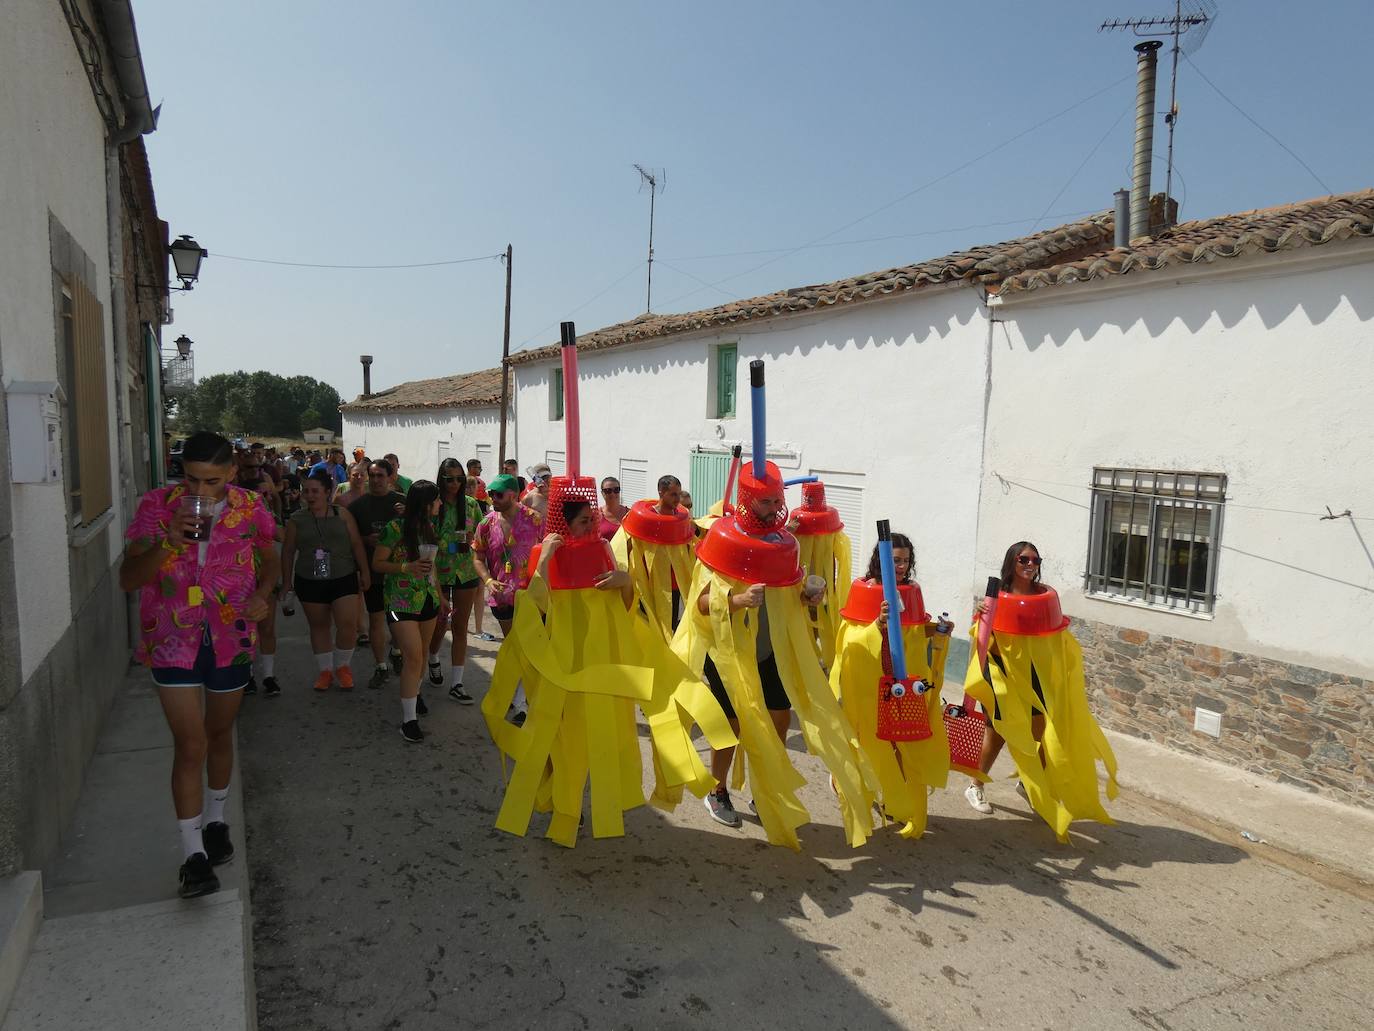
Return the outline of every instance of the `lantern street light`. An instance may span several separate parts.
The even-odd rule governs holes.
[[[183,235],[170,245],[169,249],[174,265],[177,277],[183,284],[181,289],[189,291],[198,279],[201,263],[208,254],[190,235]]]
[[[183,333],[174,342],[176,346],[179,357],[183,360],[189,358],[192,349],[193,341]]]

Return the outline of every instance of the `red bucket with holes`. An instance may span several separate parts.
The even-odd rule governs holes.
[[[977,709],[973,698],[966,693],[960,705],[948,705],[944,708],[943,715],[950,755],[950,768],[975,777],[981,777],[980,765],[987,726],[986,716]]]
[[[895,742],[907,742],[923,740],[932,736],[925,696],[918,689],[924,690],[926,685],[922,681],[912,678],[900,680],[890,676],[880,678],[878,689],[879,693],[877,716],[877,739]]]

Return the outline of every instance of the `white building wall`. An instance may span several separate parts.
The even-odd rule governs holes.
[[[730,330],[580,355],[583,476],[619,475],[624,462],[645,461],[649,486],[667,472],[688,483],[689,454],[695,445],[723,449],[750,438],[749,360],[766,360],[769,455],[788,478],[825,470],[833,482],[864,488],[862,539],[867,549],[875,542],[874,522],[883,517],[914,539],[919,577],[931,608],[965,608],[973,572],[988,327],[978,293],[966,287],[927,288],[903,297],[851,305],[820,314],[753,321]],[[518,428],[515,453],[523,467],[564,450],[564,424],[550,420],[549,382],[554,361],[514,367]],[[713,356],[718,344],[738,344],[737,418],[714,419]],[[860,575],[867,562],[867,551],[854,559]],[[800,504],[800,489],[791,489],[788,503]]]
[[[0,279],[0,365],[4,380],[57,380],[56,315],[53,309],[48,217],[50,210],[95,264],[94,292],[104,306],[115,516],[106,532],[114,542],[123,526],[114,416],[114,371],[109,348],[112,339],[106,175],[105,130],[60,6],[47,0],[20,0],[5,7],[6,30],[0,33],[0,64],[7,85],[0,93]],[[18,597],[22,678],[30,676],[72,622],[69,579],[65,492],[63,485],[5,485],[13,501],[15,581],[24,586]]]
[[[495,456],[499,437],[499,406],[389,411],[344,411],[341,445],[351,455],[353,448],[363,446],[370,457],[376,458],[394,452],[400,460],[402,472],[412,479],[433,479],[442,458],[454,457],[464,464],[479,454],[478,447],[483,444]],[[490,480],[499,470],[484,458],[483,479]]]
[[[1191,270],[1038,291],[996,306],[991,389],[977,556],[979,572],[996,573],[1007,545],[1019,539],[1032,539],[1045,555],[1044,579],[1059,587],[1066,612],[1102,622],[1368,678],[1374,670],[1374,373],[1374,247],[1363,241]],[[1206,619],[1092,599],[1082,589],[1088,551],[1090,479],[1094,465],[1220,472],[1229,477],[1219,560],[1215,618]],[[1357,518],[1321,521],[1326,506]]]

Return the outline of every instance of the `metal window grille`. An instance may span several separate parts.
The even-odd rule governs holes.
[[[1195,612],[1212,612],[1216,597],[1217,560],[1227,481],[1225,474],[1098,467],[1093,472],[1090,540],[1085,589],[1090,593],[1140,601],[1156,607]]]
[[[730,418],[736,416],[737,350],[736,344],[718,346],[716,368],[717,377],[716,418]]]

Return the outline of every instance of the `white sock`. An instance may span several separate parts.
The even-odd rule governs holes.
[[[413,698],[402,698],[401,702],[403,714],[403,723],[417,720],[417,699]]]
[[[513,697],[512,706],[519,711],[526,711],[528,706],[525,690],[522,682],[518,684]]]
[[[269,654],[264,652],[260,654],[262,677],[269,678],[274,676],[275,653]]]
[[[389,670],[389,665],[385,662],[376,663],[375,669],[385,671]]]
[[[341,669],[351,665],[351,659],[353,655],[354,649],[341,649],[335,648],[333,652],[333,661],[335,669]]]
[[[209,788],[206,805],[203,814],[204,824],[219,822],[224,822],[224,811],[226,802],[229,796],[229,785],[219,789]]]
[[[202,836],[202,818],[200,814],[192,818],[178,821],[178,825],[185,858],[189,859],[193,854],[205,852]]]
[[[452,667],[452,675],[451,682],[453,686],[457,686],[462,685],[464,673],[464,664],[457,664]]]
[[[315,658],[320,672],[332,672],[333,668],[333,661],[334,653],[330,652],[315,653]]]

